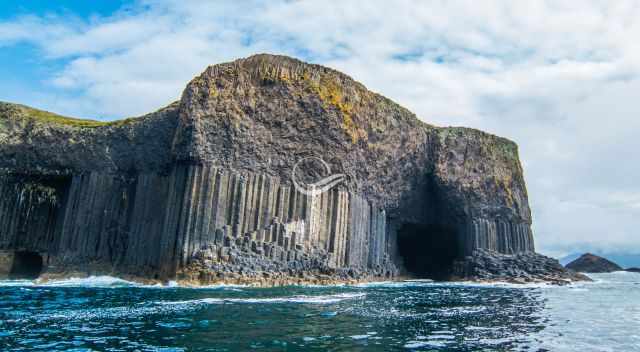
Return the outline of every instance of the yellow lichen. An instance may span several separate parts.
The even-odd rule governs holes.
[[[293,78],[290,75],[288,70],[283,69],[275,67],[268,65],[262,65],[258,70],[260,78],[263,83],[272,84],[279,83],[286,84],[290,84],[294,82]]]
[[[512,184],[512,174],[507,174],[500,178],[496,175],[493,179],[497,189],[503,189],[506,195],[506,201],[508,206],[513,206],[514,200],[513,192],[511,188]]]
[[[214,98],[216,98],[218,96],[218,92],[214,84],[208,88],[209,92],[209,97]]]
[[[367,132],[356,124],[353,119],[353,104],[347,100],[348,98],[342,89],[342,85],[338,82],[336,78],[328,74],[321,77],[319,81],[310,81],[310,89],[318,96],[325,106],[326,109],[331,106],[337,109],[342,114],[342,127],[351,139],[352,143],[356,143],[360,140],[367,140],[368,138]]]
[[[339,111],[342,117],[342,121],[341,126],[354,144],[361,140],[367,141],[368,137],[368,133],[357,125],[353,118],[354,107],[352,103],[348,101],[348,96],[344,92],[338,78],[335,74],[327,73],[316,75],[310,70],[305,69],[300,72],[294,73],[285,68],[280,68],[267,64],[263,64],[257,70],[259,79],[266,84],[280,84],[287,85],[296,84],[301,85],[306,92],[316,94],[322,102],[325,109],[334,108]]]

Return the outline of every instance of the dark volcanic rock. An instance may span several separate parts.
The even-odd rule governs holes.
[[[575,281],[591,281],[587,276],[571,270],[567,270],[560,264],[558,260],[533,252],[525,252],[514,254],[503,254],[488,250],[479,249],[474,251],[472,255],[465,258],[455,264],[454,277],[466,278],[470,278],[474,280],[503,281],[518,283],[541,282],[549,282],[559,284],[565,284]]]
[[[509,255],[535,255],[528,197],[515,143],[474,129],[433,126],[419,121],[414,114],[337,71],[282,56],[260,55],[210,67],[188,84],[180,101],[147,116],[108,123],[72,119],[14,104],[0,103],[0,258],[0,263],[11,263],[19,251],[41,255],[47,275],[74,273],[107,273],[163,280],[176,278],[194,282],[237,281],[272,283],[364,279],[403,275],[444,278],[454,273],[454,262],[476,257],[479,249],[508,256],[491,256],[493,261],[515,264]],[[307,194],[294,187],[291,178],[295,163],[309,156],[322,158],[333,173],[345,174],[344,182],[321,194]],[[302,178],[328,175],[320,162],[302,169]],[[477,276],[471,268],[457,274]]]
[[[628,268],[624,270],[628,272],[640,273],[640,268],[632,267],[633,268]]]
[[[566,265],[566,268],[579,272],[592,273],[606,273],[624,270],[618,265],[604,258],[588,253],[586,253],[577,259]]]

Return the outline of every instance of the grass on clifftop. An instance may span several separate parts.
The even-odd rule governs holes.
[[[49,112],[25,107],[23,110],[25,111],[25,115],[38,121],[46,122],[56,124],[66,125],[76,127],[87,127],[91,128],[104,126],[109,123],[105,122],[87,119],[77,119],[63,116],[53,113]]]
[[[132,122],[136,118],[131,118],[114,121],[100,121],[88,119],[81,119],[68,117],[18,104],[0,102],[0,114],[7,117],[14,116],[32,119],[36,121],[50,124],[70,126],[80,128],[94,128],[106,126],[120,126]]]

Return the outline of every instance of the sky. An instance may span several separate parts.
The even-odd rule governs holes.
[[[451,1],[369,0],[365,2],[331,1],[195,1],[173,0],[105,1],[0,1],[0,100],[21,103],[66,115],[107,120],[144,114],[178,100],[186,83],[208,66],[263,52],[282,54],[335,68],[415,112],[422,121],[442,126],[469,126],[503,136],[518,142],[533,214],[537,251],[555,256],[588,251],[603,253],[640,253],[640,236],[636,227],[640,219],[640,166],[638,155],[640,148],[640,1]]]

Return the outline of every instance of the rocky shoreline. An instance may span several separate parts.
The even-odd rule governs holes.
[[[458,261],[454,267],[454,275],[462,279],[468,278],[479,281],[503,281],[513,283],[523,283],[546,282],[554,284],[563,285],[578,281],[593,281],[587,276],[575,271],[566,269],[555,259],[533,252],[527,252],[510,255],[503,254],[488,250],[478,249],[470,256],[465,257],[464,260]]]
[[[548,275],[543,278],[531,278],[527,279],[497,276],[491,279],[475,277],[471,278],[454,278],[442,281],[424,279],[412,277],[399,277],[387,278],[383,277],[341,278],[332,275],[313,273],[306,273],[302,277],[292,276],[287,273],[269,273],[269,277],[257,278],[253,275],[229,274],[224,277],[205,282],[187,277],[176,278],[176,280],[167,281],[151,279],[135,276],[116,276],[116,278],[133,283],[151,286],[173,286],[197,288],[204,288],[214,286],[241,286],[263,288],[294,286],[326,286],[355,285],[373,283],[401,283],[414,282],[453,283],[506,284],[522,285],[533,284],[547,284],[553,286],[564,286],[579,282],[593,281],[586,276],[582,275],[571,278],[564,276],[553,277]],[[89,275],[85,272],[63,274],[49,273],[37,279],[36,283],[44,283],[72,279],[83,279],[94,277],[107,276],[112,277],[108,273],[102,274]]]
[[[451,276],[446,280],[430,280],[405,274],[389,273],[382,275],[373,275],[369,272],[351,269],[340,269],[332,268],[319,257],[289,263],[271,260],[265,260],[263,256],[247,254],[232,248],[224,262],[201,253],[199,260],[179,271],[172,282],[182,286],[197,287],[216,285],[238,285],[254,287],[270,287],[300,285],[351,285],[375,282],[404,282],[408,281],[461,282],[525,284],[542,283],[553,285],[567,285],[575,282],[592,281],[589,277],[581,273],[564,269],[557,260],[535,253],[523,253],[508,255],[486,250],[477,250],[470,256],[455,262]],[[169,281],[133,275],[121,275],[111,272],[98,270],[91,272],[48,272],[38,279],[43,282],[55,280],[105,275],[118,277],[125,280],[150,285],[166,285]]]

